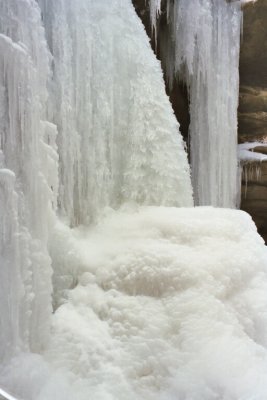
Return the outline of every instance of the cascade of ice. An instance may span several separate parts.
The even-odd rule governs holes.
[[[196,205],[209,205],[236,208],[238,195],[237,170],[238,165],[237,154],[237,114],[239,75],[238,71],[240,40],[240,27],[242,18],[241,1],[228,2],[224,0],[167,0],[167,14],[169,34],[163,36],[163,42],[160,46],[170,85],[176,75],[180,79],[185,81],[189,89],[191,122],[190,127],[190,147],[194,196]],[[158,1],[150,0],[151,16],[151,22],[154,27],[158,6]]]
[[[142,204],[150,204],[179,206],[191,204],[191,188],[186,157],[176,121],[166,97],[159,63],[155,60],[142,25],[136,16],[130,0],[100,1],[91,0],[67,1],[40,0],[48,42],[53,58],[53,91],[51,95],[54,108],[52,118],[59,130],[60,184],[60,207],[70,217],[72,224],[89,222],[95,219],[99,211],[106,206],[116,207],[126,201],[136,201]]]
[[[39,9],[34,0],[0,0],[0,7],[0,157],[0,326],[0,360],[19,350],[39,350],[47,340],[51,307],[51,263],[47,249],[48,229],[52,218],[51,205],[56,196],[57,176],[57,156],[55,144],[56,128],[45,121],[46,115],[45,105],[47,96],[46,83],[49,72],[49,58],[42,26]]]
[[[153,54],[141,23],[135,13],[130,0],[99,1],[93,0],[39,0],[0,0],[0,230],[0,359],[8,358],[11,354],[21,350],[39,351],[47,340],[51,310],[51,261],[48,250],[50,229],[56,220],[56,208],[72,225],[91,222],[105,206],[118,207],[125,201],[146,204],[181,206],[192,206],[192,193],[187,159],[179,129],[165,92],[161,69]]]
[[[266,249],[249,216],[240,211],[205,208],[182,208],[161,206],[193,205],[188,164],[178,126],[167,98],[160,66],[151,49],[143,27],[128,0],[0,0],[0,261],[0,386],[24,400],[144,400],[186,398],[197,400],[266,398],[267,350],[267,276]],[[52,270],[56,307],[52,316],[50,295]],[[155,11],[159,11],[159,2],[155,2]],[[97,219],[97,224],[85,225]]]

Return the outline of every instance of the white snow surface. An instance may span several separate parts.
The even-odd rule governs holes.
[[[120,211],[107,210],[104,219],[95,227],[70,229],[63,224],[58,224],[51,242],[51,253],[59,275],[65,274],[66,290],[58,294],[58,307],[53,317],[52,333],[49,345],[43,356],[21,356],[2,371],[0,380],[17,392],[24,400],[82,400],[89,399],[100,400],[175,399],[208,400],[221,399],[230,400],[265,400],[267,393],[267,252],[262,239],[257,233],[255,226],[249,215],[241,211],[200,207],[194,209],[154,207],[137,208],[126,206]]]
[[[238,152],[239,160],[244,163],[249,162],[257,162],[266,161],[267,159],[267,155],[262,153],[252,151],[257,147],[267,147],[267,143],[257,142],[247,142],[238,145]]]

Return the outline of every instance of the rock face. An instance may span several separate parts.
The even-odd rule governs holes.
[[[267,68],[266,70],[267,62],[267,0],[257,0],[257,1],[249,3],[244,7],[244,26],[240,62],[240,69],[241,83],[245,85],[256,87],[260,87],[262,86],[267,87]]]
[[[247,4],[244,8],[244,27],[240,61],[240,94],[239,117],[239,142],[254,141],[267,141],[267,0],[258,0],[254,3]],[[241,208],[251,214],[258,228],[259,232],[267,243],[267,161],[256,162],[245,165],[242,180],[242,197]],[[266,154],[266,148],[262,147],[258,147],[253,150],[259,152]]]
[[[264,140],[267,136],[267,88],[261,87],[245,86],[241,86],[240,89],[239,121],[239,138],[240,142]]]
[[[239,136],[241,142],[248,141],[260,140],[267,136],[267,0],[258,0],[255,2],[247,4],[244,8],[244,25],[243,36],[240,59],[240,96],[239,119]]]
[[[263,163],[258,162],[246,164],[243,169],[242,194],[242,199],[241,208],[251,214],[253,219],[257,226],[258,230],[261,235],[267,243],[267,161],[261,162]],[[267,153],[265,149],[260,147],[253,150],[263,153],[263,152]]]

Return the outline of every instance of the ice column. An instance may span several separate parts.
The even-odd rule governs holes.
[[[46,86],[49,73],[49,55],[47,49],[38,6],[34,0],[0,0],[0,211],[0,359],[3,360],[19,350],[40,350],[47,339],[51,309],[51,264],[47,249],[47,243],[50,220],[52,223],[52,203],[56,207],[57,173],[57,157],[55,141],[56,130],[53,125],[45,122],[47,93]]]
[[[241,5],[239,1],[229,2],[222,0],[167,0],[167,12],[169,35],[166,43],[161,43],[161,49],[169,80],[171,85],[175,76],[186,82],[189,91],[191,124],[190,129],[190,147],[194,195],[196,205],[210,205],[222,207],[235,207],[237,200],[237,165],[237,114],[239,83],[239,71],[240,27],[242,18]],[[156,17],[155,0],[151,0],[150,4],[153,17],[152,22],[153,26]]]

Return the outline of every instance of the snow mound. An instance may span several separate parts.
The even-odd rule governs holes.
[[[25,358],[16,364],[19,369],[17,376],[20,393],[27,393],[27,399],[43,400],[90,399],[98,400],[175,399],[205,400],[222,399],[233,400],[266,399],[267,391],[266,375],[267,371],[267,254],[263,241],[249,215],[241,211],[204,207],[192,209],[181,208],[147,207],[134,209],[129,206],[117,212],[108,210],[101,223],[93,228],[71,230],[59,224],[51,243],[51,250],[55,271],[54,284],[57,309],[54,313],[52,339],[43,357],[48,366],[36,367],[37,361],[31,362]],[[34,382],[38,381],[39,392],[33,395],[24,388],[32,367],[35,372]],[[12,386],[17,369],[12,365]],[[8,384],[8,372],[4,372],[5,384]],[[54,372],[47,373],[47,368]]]

